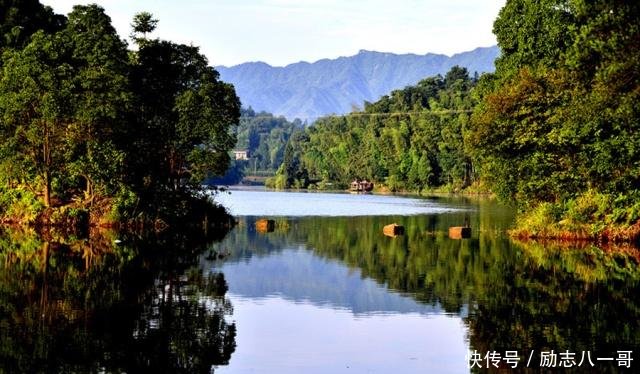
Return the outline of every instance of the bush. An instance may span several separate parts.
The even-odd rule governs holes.
[[[115,222],[135,218],[139,202],[139,196],[131,190],[125,187],[121,187],[114,197],[109,219]]]
[[[610,195],[599,193],[593,190],[589,190],[582,194],[575,199],[568,201],[566,205],[567,209],[566,208],[565,218],[570,220],[575,223],[586,224],[604,220],[607,214],[611,213],[612,200]]]
[[[638,237],[640,217],[640,193],[632,192],[615,198],[611,195],[598,192],[594,190],[588,190],[575,198],[568,200],[563,203],[542,203],[518,216],[515,229],[511,230],[511,234],[517,237],[538,237],[568,239],[590,239],[621,241]]]
[[[388,188],[393,192],[398,191],[400,191],[404,189],[404,183],[395,175],[390,175],[390,176],[386,178],[385,183]]]
[[[35,193],[23,187],[10,188],[0,187],[0,217],[25,224],[29,224],[34,223],[37,218],[44,209],[44,205]]]
[[[287,188],[286,182],[286,178],[287,177],[282,174],[277,174],[276,176],[268,178],[265,181],[265,186],[268,188],[280,189],[284,189]]]
[[[519,216],[517,219],[516,225],[519,230],[524,230],[535,236],[542,235],[550,231],[555,224],[560,221],[563,211],[561,207],[552,203],[546,202],[540,204],[526,213]]]

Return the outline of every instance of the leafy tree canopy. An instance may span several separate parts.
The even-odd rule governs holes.
[[[0,17],[4,17],[3,27],[18,27],[32,34],[15,34],[21,38],[7,39],[0,77],[0,195],[7,194],[7,198],[0,199],[0,215],[4,215],[21,196],[14,191],[30,191],[31,196],[40,196],[45,206],[73,204],[91,207],[95,200],[115,196],[125,210],[136,211],[142,199],[152,210],[159,195],[170,192],[174,195],[190,196],[208,174],[223,175],[229,163],[229,152],[236,142],[231,126],[238,124],[240,104],[233,87],[219,80],[219,76],[196,47],[161,40],[145,41],[136,52],[128,52],[126,43],[117,34],[108,15],[97,5],[75,6],[67,18],[53,14],[50,9],[32,1],[0,3]],[[147,13],[140,13],[134,22],[138,32],[151,32],[157,21]]]

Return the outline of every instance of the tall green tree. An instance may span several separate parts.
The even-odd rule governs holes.
[[[3,59],[3,68],[0,83],[0,111],[2,118],[0,125],[0,147],[4,156],[10,156],[4,160],[2,172],[10,178],[27,185],[31,188],[40,190],[46,207],[51,205],[51,195],[52,181],[63,174],[63,165],[64,139],[68,125],[72,122],[73,82],[74,74],[72,66],[67,61],[68,43],[62,35],[46,35],[41,31],[33,35],[30,43],[22,50],[5,52]],[[8,168],[13,163],[19,167]]]
[[[103,9],[95,4],[87,6],[76,6],[68,16],[67,26],[63,32],[70,42],[71,54],[71,62],[75,70],[73,95],[74,103],[73,122],[67,133],[67,166],[70,177],[82,179],[88,197],[94,197],[96,187],[103,189],[113,185],[118,179],[123,167],[125,149],[119,148],[126,124],[126,116],[132,97],[128,80],[129,65],[126,44],[120,39]]]
[[[285,150],[283,163],[281,167],[286,182],[286,186],[297,187],[304,187],[308,182],[308,173],[303,164],[302,157],[304,142],[308,140],[306,134],[301,131],[294,132],[288,143]]]
[[[134,33],[141,33],[146,40],[146,34],[153,32],[157,26],[159,21],[153,17],[152,13],[146,12],[141,12],[134,15],[133,21],[131,25]]]
[[[573,36],[571,30],[575,24],[575,5],[578,1],[566,0],[509,0],[500,11],[498,16],[494,23],[493,31],[497,39],[502,53],[495,63],[499,76],[510,76],[516,73],[522,66],[535,66],[540,65],[550,67],[557,67],[566,48],[571,45]]]
[[[158,19],[154,18],[152,14],[148,12],[140,12],[135,14],[131,25],[133,31],[131,35],[132,39],[139,45],[143,45],[148,40],[147,35],[155,30],[159,21]]]
[[[235,145],[235,137],[229,126],[237,125],[240,114],[240,103],[232,86],[219,80],[219,74],[208,63],[206,57],[199,53],[198,48],[164,41],[154,40],[140,45],[131,77],[138,108],[136,119],[136,132],[132,137],[135,143],[130,146],[137,151],[133,152],[130,161],[138,173],[137,182],[149,187],[179,190],[199,184],[207,174],[222,175],[229,164],[228,151]]]

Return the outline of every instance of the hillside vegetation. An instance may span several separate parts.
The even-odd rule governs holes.
[[[570,238],[597,238],[603,240],[628,240],[638,238],[640,231],[640,84],[640,4],[635,1],[539,1],[511,0],[506,3],[493,27],[503,54],[496,62],[496,72],[472,118],[473,131],[470,143],[483,177],[504,200],[518,201],[523,212],[518,221],[516,235]]]
[[[445,187],[450,190],[490,190],[503,200],[516,204],[521,212],[513,236],[622,241],[637,240],[640,236],[640,68],[640,5],[633,1],[616,1],[508,0],[494,23],[494,30],[502,53],[496,62],[496,72],[472,80],[465,68],[455,67],[443,77],[437,76],[423,80],[415,86],[395,91],[372,104],[365,103],[364,110],[341,116],[325,117],[306,130],[293,135],[287,147],[282,166],[272,184],[278,187],[344,187],[353,178],[367,178],[392,190],[421,190]]]
[[[467,187],[475,181],[477,176],[471,159],[465,149],[464,135],[468,130],[470,115],[476,101],[471,95],[471,90],[477,83],[464,68],[454,67],[444,77],[438,76],[425,79],[417,85],[393,92],[374,103],[365,103],[365,110],[344,116],[334,116],[323,118],[305,130],[294,134],[286,149],[283,163],[273,184],[278,187],[310,187],[323,188],[329,184],[334,188],[345,188],[353,179],[363,178],[383,184],[391,190],[416,190],[446,186],[453,189]]]
[[[235,150],[246,151],[248,155],[248,160],[241,160],[232,159],[225,176],[209,178],[206,182],[211,185],[227,185],[238,184],[247,176],[273,176],[283,161],[285,148],[293,132],[304,127],[300,120],[289,121],[282,116],[278,116],[265,112],[256,112],[251,108],[241,110],[239,125],[232,130],[237,140]]]

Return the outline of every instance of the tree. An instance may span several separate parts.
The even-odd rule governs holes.
[[[467,69],[456,65],[451,68],[446,74],[444,78],[444,84],[448,87],[450,87],[457,82],[461,80],[466,82],[470,81],[469,74]]]
[[[118,149],[118,142],[124,131],[126,113],[130,106],[131,94],[127,75],[129,71],[128,54],[125,43],[119,38],[103,8],[96,5],[75,6],[68,18],[68,22],[64,32],[71,44],[72,62],[75,70],[74,79],[74,108],[73,123],[68,130],[67,141],[67,149],[69,178],[83,178],[87,196],[93,200],[96,184],[104,189],[120,180],[119,176],[122,171],[125,149]]]
[[[159,21],[153,17],[152,13],[146,12],[142,12],[135,14],[131,26],[133,30],[133,37],[138,43],[142,40],[147,40],[147,34],[153,32],[157,26]],[[142,34],[142,38],[137,38],[136,35],[138,34]]]
[[[19,169],[4,169],[3,173],[11,173],[10,178],[16,179],[32,188],[41,188],[44,205],[51,206],[51,182],[62,175],[63,164],[64,136],[72,115],[72,102],[73,70],[65,58],[68,51],[68,41],[61,35],[46,35],[41,31],[34,34],[30,43],[22,51],[7,51],[3,57],[3,70],[0,82],[0,112],[2,116],[0,144],[4,154],[13,154],[11,160],[19,164]]]
[[[132,82],[138,106],[136,132],[131,137],[135,143],[130,146],[134,150],[129,161],[139,173],[137,183],[156,188],[167,188],[175,191],[199,185],[207,174],[222,175],[229,164],[228,151],[235,145],[235,137],[229,126],[237,125],[240,114],[240,103],[232,86],[218,80],[219,74],[207,64],[207,59],[199,53],[198,48],[164,41],[150,41],[140,46],[132,74]]]
[[[305,133],[301,131],[298,131],[293,133],[286,147],[282,167],[286,181],[286,186],[305,187],[308,182],[308,174],[303,164],[302,155],[303,153],[301,148],[308,139]]]
[[[63,28],[65,21],[65,17],[54,13],[50,7],[44,6],[37,0],[0,0],[0,50],[7,48],[22,48],[29,43],[30,36],[39,30],[43,30],[46,33],[53,33]]]
[[[496,60],[496,68],[499,76],[506,77],[516,74],[520,67],[540,65],[550,67],[558,66],[562,54],[572,42],[573,35],[570,31],[574,26],[575,13],[574,8],[575,1],[567,0],[509,0],[500,11],[498,17],[494,23],[493,31],[496,36],[502,55]]]

